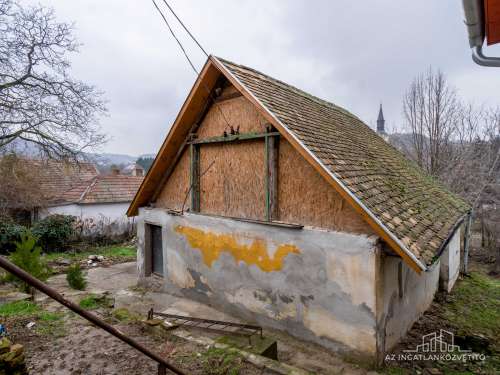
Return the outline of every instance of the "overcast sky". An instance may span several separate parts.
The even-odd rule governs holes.
[[[170,0],[171,5],[208,52],[254,68],[346,108],[374,128],[379,104],[383,103],[385,118],[389,127],[400,127],[402,120],[401,97],[415,75],[425,71],[430,66],[441,69],[463,97],[476,103],[496,106],[500,104],[500,69],[479,67],[471,61],[460,1],[448,0],[391,1],[387,0],[356,1],[348,0],[312,1],[271,0],[264,1]],[[83,45],[79,54],[72,57],[74,76],[98,87],[108,100],[109,116],[101,120],[103,129],[112,138],[100,151],[137,155],[145,153],[156,153],[196,78],[151,2],[147,0],[39,0],[35,2],[53,7],[59,20],[75,23],[75,34]],[[198,67],[203,65],[205,57],[175,25],[182,40]],[[486,49],[487,53],[500,55],[500,47]]]

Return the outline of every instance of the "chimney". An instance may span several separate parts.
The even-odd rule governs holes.
[[[134,176],[143,177],[144,175],[144,169],[141,165],[137,164],[134,167],[133,171],[132,169],[132,175]]]
[[[114,175],[115,176],[120,174],[120,170],[117,166],[113,165],[112,167],[111,165],[111,175]]]

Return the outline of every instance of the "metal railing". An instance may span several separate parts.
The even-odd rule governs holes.
[[[158,375],[167,375],[167,369],[175,374],[184,375],[187,374],[158,355],[131,338],[125,335],[111,325],[105,322],[93,314],[85,310],[76,304],[66,299],[60,294],[49,286],[15,265],[2,256],[0,256],[0,266],[15,276],[63,305],[100,328],[106,331],[130,346],[141,352],[158,363]]]

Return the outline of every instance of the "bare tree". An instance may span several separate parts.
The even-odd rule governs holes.
[[[407,124],[411,131],[414,155],[411,155],[419,165],[430,174],[437,176],[445,164],[457,115],[460,111],[460,107],[455,90],[448,84],[445,75],[440,71],[434,71],[430,68],[426,73],[415,78],[405,95],[403,101],[403,111]]]
[[[67,55],[77,51],[79,46],[72,34],[72,26],[56,21],[52,10],[39,6],[22,8],[15,0],[0,0],[0,150],[15,141],[20,140],[33,144],[46,156],[57,158],[74,158],[83,150],[102,143],[105,139],[98,126],[98,117],[106,111],[102,96],[95,88],[71,77],[69,73],[70,65]]]
[[[33,168],[33,165],[29,163],[24,159],[18,157],[14,154],[8,154],[0,159],[0,218],[10,216],[13,211],[30,211],[35,208],[44,206],[45,202],[45,198],[42,193],[39,184],[40,179],[39,170]]]
[[[403,148],[395,138],[394,144],[408,156],[413,159],[425,170],[454,192],[461,196],[471,204],[474,215],[481,223],[483,238],[483,247],[496,257],[496,269],[500,273],[500,108],[487,108],[475,106],[471,103],[465,104],[460,100],[457,93],[447,82],[443,73],[429,69],[425,75],[418,76],[411,84],[403,99],[403,111],[406,121],[406,128],[410,135],[410,143]]]

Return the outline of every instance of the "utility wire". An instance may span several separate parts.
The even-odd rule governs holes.
[[[171,7],[166,0],[163,0],[163,1],[177,20],[182,26],[184,29],[198,46],[207,57],[209,56],[208,54],[197,40],[192,34],[189,30],[184,24]]]
[[[173,30],[165,16],[154,0],[152,0],[155,7],[163,19],[169,30],[171,34],[174,38],[182,51],[193,71],[199,76],[200,74],[191,60],[185,49]],[[172,13],[189,35],[195,42],[202,51],[207,57],[209,56],[198,41],[195,38],[189,30],[179,18],[167,2],[163,0],[164,2]],[[215,105],[215,106],[221,115],[223,119],[226,124],[224,131],[225,132],[227,128],[230,128],[233,133],[234,129],[230,124],[223,112],[219,106]],[[215,102],[213,94],[206,84],[207,83],[201,82],[210,97]]]
[[[169,23],[164,15],[156,3],[155,0],[152,0],[153,3],[155,7],[160,14],[168,28],[171,34],[174,38],[179,46],[190,65],[197,75],[199,75],[198,71],[189,57],[187,53],[182,44],[175,34]]]

